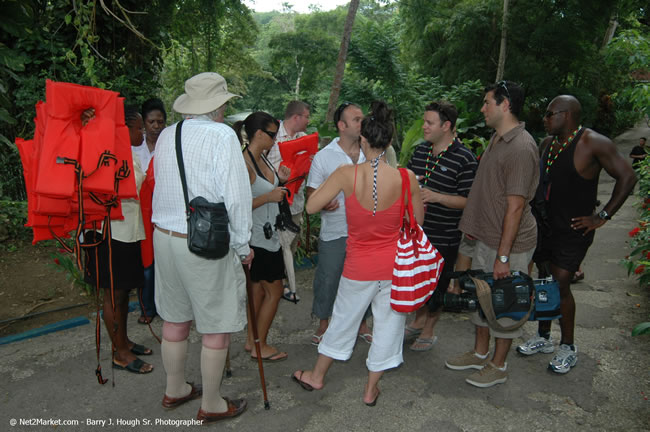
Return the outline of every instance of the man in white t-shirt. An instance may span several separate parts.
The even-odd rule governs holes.
[[[321,211],[321,227],[319,237],[319,260],[313,283],[314,296],[312,313],[320,319],[319,326],[312,337],[312,344],[318,345],[328,326],[337,292],[345,258],[346,244],[348,234],[345,209],[345,198],[342,191],[336,198]],[[339,166],[366,162],[360,147],[360,131],[363,113],[358,105],[347,102],[340,105],[334,113],[334,123],[339,133],[339,138],[335,138],[331,143],[317,153],[312,163],[306,187],[308,198]],[[366,322],[366,315],[359,329],[359,336],[369,343],[373,339]]]
[[[306,135],[306,130],[310,116],[310,108],[308,104],[304,102],[295,100],[288,103],[285,111],[284,120],[280,122],[274,145],[269,151],[267,158],[272,163],[276,170],[278,170],[282,159],[279,149],[278,143],[293,140]],[[288,286],[286,283],[283,296],[285,299],[296,302],[300,299],[295,295],[295,279],[293,265],[293,255],[295,252],[300,233],[295,234],[288,231],[281,231],[280,241],[285,259],[285,267],[287,271]],[[300,227],[302,223],[302,217],[305,200],[305,183],[303,183],[295,195],[290,209],[292,216],[293,223]]]

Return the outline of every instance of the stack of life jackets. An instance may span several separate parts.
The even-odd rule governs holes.
[[[138,198],[133,171],[129,132],[124,119],[124,100],[116,92],[74,84],[46,80],[46,102],[40,101],[36,104],[35,132],[33,140],[15,139],[22,163],[28,199],[28,217],[26,225],[33,229],[33,243],[54,238],[69,238],[72,231],[79,233],[88,228],[92,228],[107,217],[111,219],[123,219],[120,203],[122,198]],[[95,109],[95,117],[82,127],[81,114],[90,107]]]

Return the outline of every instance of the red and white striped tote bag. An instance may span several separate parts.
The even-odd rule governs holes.
[[[406,170],[400,169],[402,177],[402,195],[407,197],[408,207],[402,203],[401,218],[403,224],[398,242],[392,280],[391,299],[391,306],[394,311],[408,313],[418,310],[430,298],[435,290],[444,265],[444,258],[430,242],[419,224],[415,221],[412,204],[410,198],[410,181]],[[408,220],[404,220],[405,208],[408,208]]]

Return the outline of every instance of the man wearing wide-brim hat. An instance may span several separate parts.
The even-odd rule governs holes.
[[[157,310],[163,321],[162,359],[167,378],[166,390],[162,402],[163,407],[170,409],[202,396],[201,406],[196,419],[210,422],[239,415],[247,408],[245,399],[231,400],[221,396],[220,387],[231,333],[241,331],[246,323],[246,300],[245,277],[241,264],[249,264],[253,257],[248,245],[252,223],[252,200],[247,171],[236,134],[231,128],[222,123],[227,101],[236,96],[228,91],[225,79],[217,73],[205,72],[188,79],[185,84],[185,93],[178,97],[172,108],[185,116],[181,131],[181,144],[189,201],[200,195],[212,203],[224,202],[229,216],[230,252],[222,259],[210,260],[194,254],[188,250],[185,202],[175,148],[176,123],[163,130],[158,139],[154,161],[155,183],[153,198],[153,209],[156,291],[155,298]],[[184,369],[191,321],[195,321],[197,331],[202,334],[201,366],[202,386],[186,382]]]

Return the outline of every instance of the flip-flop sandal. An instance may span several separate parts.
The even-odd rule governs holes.
[[[585,275],[583,271],[579,271],[575,272],[572,278],[571,283],[575,283],[584,279]]]
[[[420,329],[416,328],[406,325],[404,329],[404,334],[405,338],[410,338],[418,336],[422,331],[421,327]]]
[[[266,357],[262,357],[262,361],[270,363],[279,362],[286,360],[288,358],[288,354],[284,352],[281,352],[277,351]],[[255,356],[250,355],[250,357],[252,361],[256,361],[259,359]]]
[[[137,319],[138,324],[140,324],[144,325],[149,324],[154,320],[155,316],[155,315],[150,317],[146,317],[143,315],[142,315]]]
[[[316,334],[312,335],[311,342],[312,345],[317,346],[319,345],[323,337],[323,335],[314,335]]]
[[[113,361],[112,368],[120,370],[125,370],[132,373],[139,374],[147,374],[152,372],[154,369],[142,371],[142,367],[147,364],[139,358],[137,358],[125,366],[121,366]]]
[[[358,337],[365,341],[366,343],[371,344],[372,342],[372,334],[366,333],[362,334],[358,334]]]
[[[313,391],[314,389],[311,385],[301,380],[302,374],[303,376],[304,371],[299,371],[301,376],[297,377],[293,373],[291,379],[300,385],[304,390],[309,391]]]
[[[295,292],[287,291],[289,292],[284,292],[282,298],[283,299],[293,303],[297,303],[301,300],[300,299]]]
[[[379,390],[375,398],[372,402],[364,402],[366,406],[372,407],[376,406],[377,401],[381,393]]]
[[[129,350],[134,354],[142,356],[146,356],[153,355],[153,351],[151,349],[144,346],[140,344],[135,343],[131,349]]]
[[[422,352],[431,350],[433,346],[437,341],[437,336],[434,336],[434,338],[417,338],[414,342],[409,348],[410,350],[418,352]],[[415,346],[419,344],[421,346]]]

